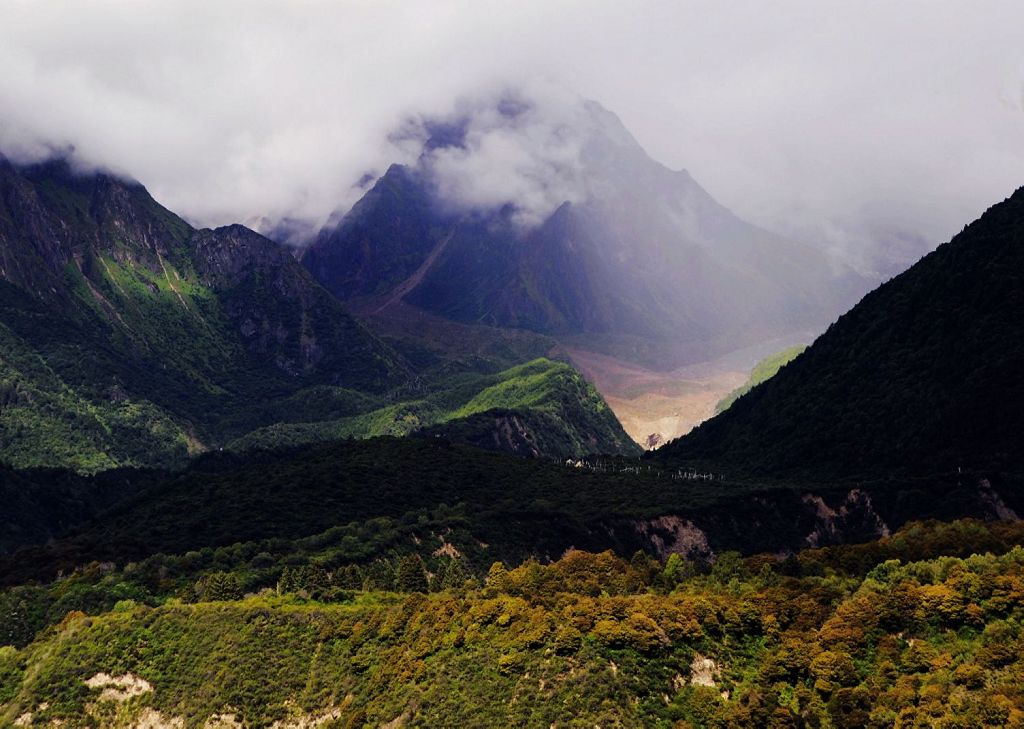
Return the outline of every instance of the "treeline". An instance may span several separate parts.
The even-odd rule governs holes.
[[[474,539],[459,508],[414,513],[401,520],[382,518],[335,528],[304,540],[267,540],[192,551],[178,555],[159,554],[118,567],[114,562],[93,562],[63,578],[44,583],[33,582],[0,590],[0,645],[26,646],[45,627],[59,623],[71,611],[95,615],[112,609],[119,603],[158,606],[171,599],[187,603],[233,600],[256,595],[290,595],[315,602],[350,602],[361,592],[467,592],[480,588],[535,600],[565,592],[595,596],[653,592],[664,595],[689,582],[720,585],[757,579],[766,584],[786,578],[862,578],[879,565],[894,560],[913,562],[945,556],[962,557],[983,553],[1002,554],[1024,543],[1024,525],[1018,522],[985,522],[974,520],[914,522],[889,537],[867,543],[806,550],[783,557],[768,555],[743,556],[731,550],[705,560],[690,560],[671,554],[664,562],[638,551],[628,562],[608,551],[594,556],[577,550],[549,566],[532,559],[511,570],[501,562],[489,561],[487,548]]]
[[[97,674],[138,676],[153,688],[119,709],[123,721],[146,709],[193,727],[228,709],[246,726],[265,727],[276,721],[321,720],[324,727],[373,726],[396,720],[419,725],[690,727],[973,727],[1022,726],[1024,710],[1024,524],[916,524],[879,543],[806,551],[788,559],[723,553],[710,563],[572,552],[551,563],[492,564],[484,575],[474,574],[466,560],[444,554],[434,562],[415,554],[328,569],[314,559],[280,566],[273,583],[242,599],[243,571],[209,570],[151,606],[132,596],[131,577],[92,566],[93,588],[106,585],[121,598],[110,607],[71,609],[22,649],[0,649],[0,718],[31,712],[36,722],[63,720],[70,727],[102,724],[110,705],[82,682]],[[58,584],[83,587],[88,577],[81,573]]]

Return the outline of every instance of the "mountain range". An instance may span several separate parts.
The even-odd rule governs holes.
[[[58,160],[29,166],[0,163],[0,483],[0,724],[79,727],[646,726],[1016,726],[1024,722],[1024,490],[1024,345],[1024,187],[908,270],[869,293],[804,350],[790,349],[761,363],[727,408],[684,436],[642,457],[597,389],[572,365],[573,352],[632,362],[698,360],[746,342],[757,349],[820,322],[862,283],[813,251],[748,226],[716,203],[687,176],[652,163],[605,111],[588,104],[581,189],[528,226],[516,205],[472,209],[439,199],[435,154],[473,147],[470,122],[434,128],[419,163],[389,168],[351,212],[299,253],[239,225],[198,230],[157,203],[139,183]],[[528,107],[501,111],[513,131]]]
[[[154,201],[142,185],[100,172],[79,173],[62,159],[27,167],[0,160],[0,367],[0,455],[15,466],[58,465],[89,472],[121,465],[175,466],[192,454],[231,443],[253,431],[282,423],[319,423],[375,413],[372,424],[347,428],[346,435],[369,435],[435,424],[497,382],[493,374],[529,358],[525,352],[461,359],[415,346],[414,363],[359,322],[298,263],[290,250],[239,225],[198,230]],[[599,396],[569,400],[554,392],[552,397],[576,414],[554,426],[572,432],[553,441],[578,445],[554,455],[580,455],[590,450],[634,452],[635,448]],[[410,420],[396,410],[403,403],[420,403],[427,395],[444,399],[423,418]],[[569,421],[597,426],[595,431],[574,431]],[[513,409],[520,403],[506,396],[500,407]],[[524,429],[519,440],[545,436]],[[264,435],[255,440],[268,447],[276,443]],[[486,433],[498,426],[478,420]],[[593,413],[578,412],[593,403]]]

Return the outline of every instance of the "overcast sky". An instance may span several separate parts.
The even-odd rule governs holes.
[[[1024,182],[1024,2],[1010,1],[678,2],[529,1],[405,2],[71,2],[0,0],[0,150],[21,158],[71,144],[81,160],[128,173],[145,183],[160,201],[200,225],[292,215],[316,221],[353,202],[353,182],[402,155],[387,138],[408,116],[448,114],[458,99],[537,82],[599,101],[619,116],[651,156],[673,168],[685,168],[718,200],[752,222],[830,247],[917,236],[937,244]]]

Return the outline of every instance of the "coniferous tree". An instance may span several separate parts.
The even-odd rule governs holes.
[[[441,576],[440,589],[445,590],[453,590],[463,588],[468,575],[460,559],[448,559],[440,573]]]
[[[365,567],[364,574],[363,589],[370,591],[376,590],[381,591],[390,590],[394,588],[394,576],[390,566],[385,560],[376,560]]]
[[[428,586],[426,576],[421,558],[417,555],[408,555],[399,559],[395,571],[395,589],[405,592],[428,592]]]
[[[237,576],[232,573],[222,572],[213,572],[208,575],[203,582],[200,592],[201,598],[206,601],[215,601],[236,600],[242,597],[241,587]]]

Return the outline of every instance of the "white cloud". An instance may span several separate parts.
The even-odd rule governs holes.
[[[389,2],[382,0],[271,3],[252,0],[60,3],[46,0],[0,0],[0,150],[35,155],[48,146],[73,144],[80,159],[126,172],[143,181],[163,203],[203,225],[283,216],[318,221],[358,197],[354,183],[366,172],[412,158],[416,145],[397,151],[387,135],[412,115],[449,115],[457,100],[546,77],[615,111],[652,156],[673,168],[687,168],[717,199],[752,221],[834,247],[864,245],[882,230],[940,241],[1024,181],[1024,113],[1021,109],[1024,6],[1014,1],[802,2],[618,2],[595,0],[492,2]],[[576,188],[565,164],[553,165],[539,152],[552,147],[551,127],[538,123],[525,135],[482,127],[476,156],[439,155],[461,197],[488,202],[513,190],[537,210]],[[560,154],[574,154],[571,142],[553,145]]]

